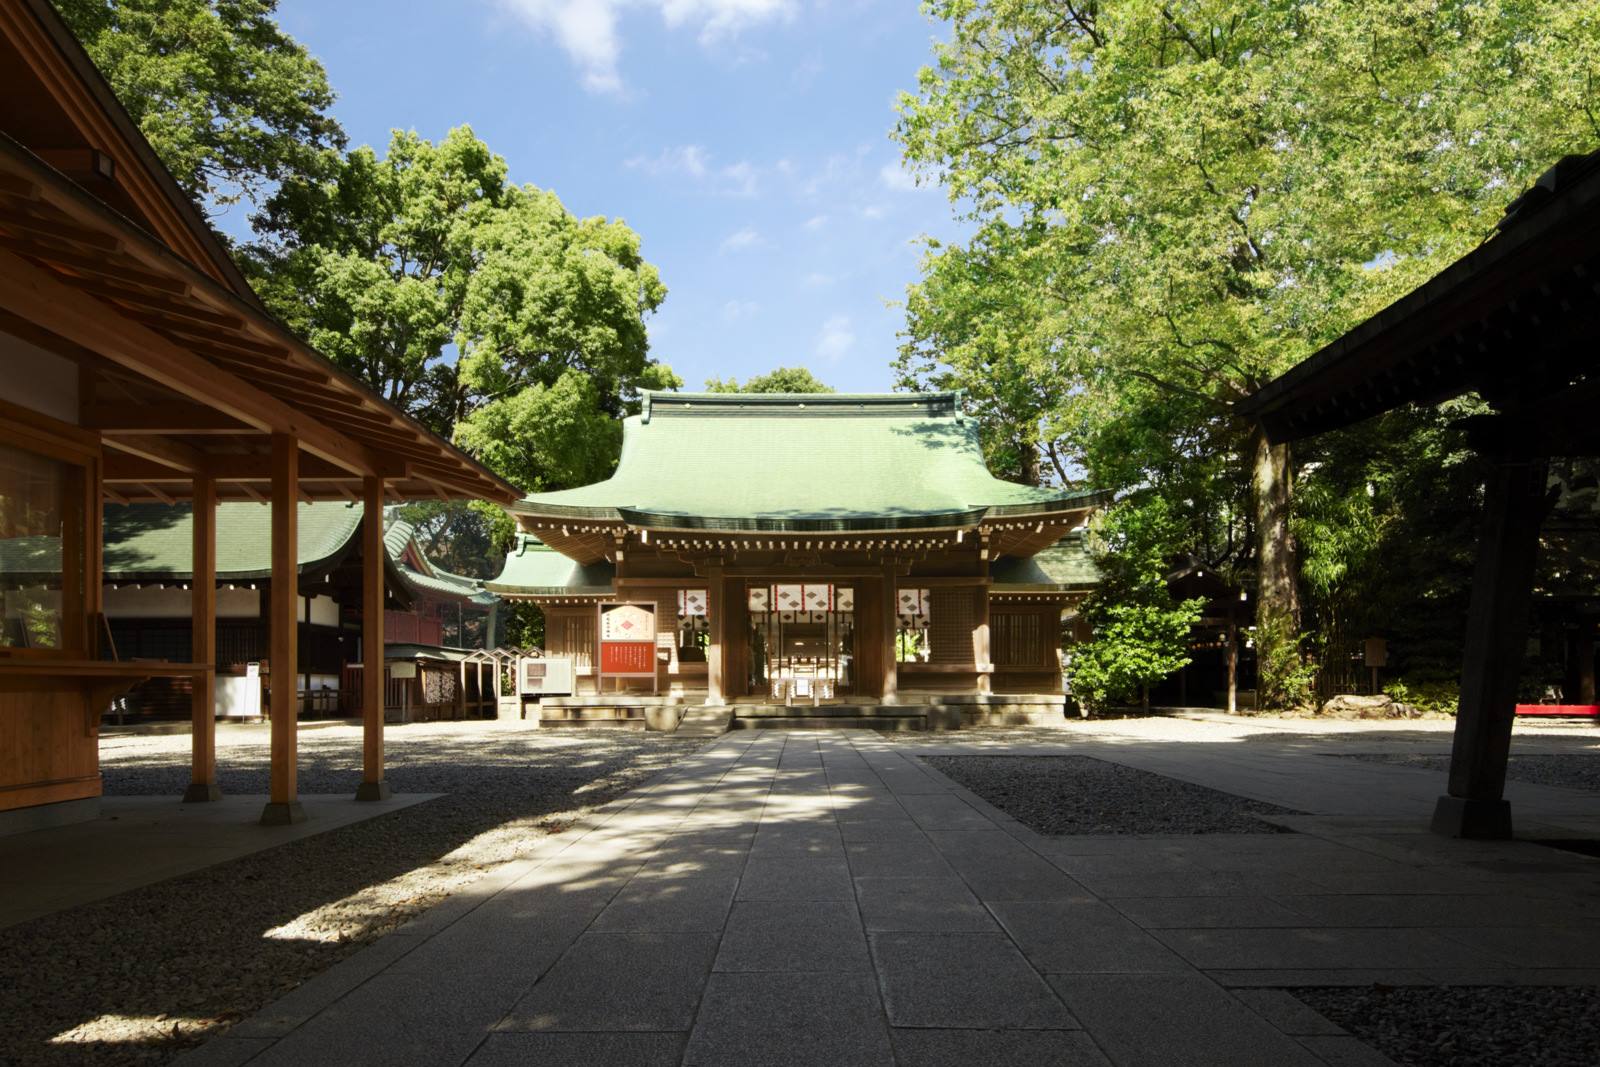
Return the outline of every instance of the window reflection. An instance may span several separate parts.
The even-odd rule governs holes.
[[[83,501],[83,467],[9,445],[0,444],[0,648],[55,649],[76,645],[81,604],[84,528]]]

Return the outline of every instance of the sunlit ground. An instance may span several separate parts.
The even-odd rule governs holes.
[[[243,1018],[350,953],[505,864],[528,855],[548,834],[563,829],[586,810],[615,798],[704,744],[652,734],[513,730],[489,722],[392,727],[388,732],[388,778],[396,792],[447,793],[436,800],[0,931],[0,1064],[162,1063],[230,1022]],[[101,747],[107,794],[180,795],[188,777],[189,738],[182,735],[105,738]],[[361,733],[342,726],[303,731],[300,740],[300,791],[352,795],[360,777]],[[219,778],[225,794],[265,793],[269,743],[264,729],[221,730],[218,744]]]

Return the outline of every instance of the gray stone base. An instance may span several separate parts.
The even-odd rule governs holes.
[[[222,797],[222,793],[218,784],[191,782],[187,788],[182,798],[183,803],[210,802],[219,801]]]
[[[269,802],[264,806],[260,821],[261,825],[268,826],[290,825],[302,822],[307,818],[300,801],[296,800],[286,803],[277,803]]]
[[[1507,800],[1472,799],[1446,795],[1439,797],[1430,827],[1434,833],[1459,838],[1484,839],[1509,839],[1513,836],[1510,806]]]
[[[51,828],[93,820],[99,817],[101,809],[101,797],[90,797],[80,799],[43,804],[0,812],[0,836]]]
[[[356,801],[381,801],[389,799],[392,795],[390,787],[386,781],[372,782],[363,781],[358,786],[355,796]]]

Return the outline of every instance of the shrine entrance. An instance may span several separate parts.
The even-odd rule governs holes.
[[[855,634],[854,589],[826,584],[751,584],[746,588],[750,618],[749,693],[784,704],[808,703],[817,704],[838,699],[855,690]]]

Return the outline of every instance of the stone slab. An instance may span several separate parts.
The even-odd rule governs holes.
[[[718,972],[862,972],[871,970],[871,961],[859,914],[853,902],[738,901],[728,919],[714,967]]]
[[[875,981],[870,975],[750,974],[717,973],[712,976],[683,1060],[684,1064],[711,1067],[835,1067],[846,1065],[894,1067],[895,1061]]]
[[[717,950],[717,935],[701,933],[589,933],[584,934],[495,1027],[499,1030],[600,1031],[688,1031]]]
[[[471,1067],[523,1067],[532,1063],[544,1067],[677,1067],[682,1057],[685,1035],[674,1033],[498,1033],[489,1035],[466,1062]]]
[[[988,907],[1035,968],[1042,973],[1129,973],[1187,971],[1192,968],[1172,950],[1105,903],[1089,900],[1022,902],[990,902]]]
[[[1047,1030],[939,1029],[894,1029],[892,1033],[899,1067],[1076,1067],[1111,1067],[1109,1062],[1088,1034],[1080,1031]]]
[[[872,933],[871,942],[890,1023],[897,1027],[1031,1029],[1075,1029],[1077,1023],[1009,939],[1002,934],[930,933]]]

